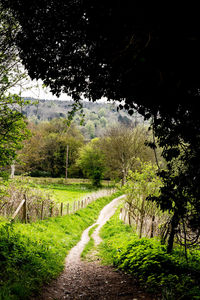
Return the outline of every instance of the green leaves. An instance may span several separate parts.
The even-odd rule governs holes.
[[[156,217],[158,223],[160,223],[162,214],[160,209],[156,202],[149,201],[149,198],[155,197],[159,196],[160,192],[160,188],[162,185],[161,177],[157,176],[157,167],[149,162],[142,162],[138,159],[139,169],[134,172],[130,171],[127,183],[124,187],[124,192],[126,193],[127,197],[126,201],[128,205],[129,211],[135,223],[137,231],[139,232],[140,237],[144,236],[148,231],[153,237],[154,233],[158,228],[151,227],[152,221],[153,223]],[[165,216],[163,219],[165,220]]]
[[[163,299],[199,299],[200,295],[199,283],[200,265],[200,251],[192,250],[188,253],[188,263],[184,257],[183,252],[180,248],[176,248],[171,254],[167,254],[167,247],[160,244],[159,240],[144,238],[140,239],[132,232],[130,227],[123,224],[119,219],[119,213],[116,213],[106,225],[101,229],[101,237],[103,238],[103,242],[100,246],[100,255],[103,259],[104,263],[111,263],[116,267],[137,278],[142,286],[146,287],[149,291],[155,294],[162,294]],[[166,296],[170,294],[170,298]]]
[[[16,95],[6,97],[4,96],[0,97],[0,155],[0,166],[10,165],[16,157],[16,151],[22,148],[22,141],[29,136],[29,132],[26,127],[26,122],[23,116],[20,111],[22,104],[23,106],[23,101]]]
[[[99,140],[97,139],[93,139],[93,140],[82,148],[81,149],[79,154],[78,165],[79,165],[86,176],[91,179],[93,185],[96,186],[100,186],[101,181],[103,178],[104,173],[106,169],[104,157],[99,147],[98,148]]]
[[[22,66],[18,54],[18,50],[15,42],[15,38],[19,28],[17,22],[14,18],[9,10],[2,8],[2,3],[0,3],[0,167],[12,164],[16,157],[16,151],[22,148],[22,142],[28,135],[25,119],[22,114],[22,107],[26,104],[18,95],[9,93],[11,88],[16,88],[19,83],[23,86],[22,81],[27,75]]]

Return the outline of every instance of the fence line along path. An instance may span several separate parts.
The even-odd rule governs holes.
[[[42,220],[49,217],[62,216],[74,213],[78,210],[84,208],[89,204],[99,198],[110,195],[116,190],[114,189],[103,189],[85,196],[82,200],[76,200],[71,203],[67,202],[63,203],[59,203],[55,202],[50,199],[46,199],[42,201],[38,201],[34,203],[29,199],[28,194],[24,194],[22,200],[16,205],[16,203],[8,203],[3,207],[3,211],[0,211],[0,213],[7,217],[11,217],[11,222],[16,218],[26,223],[31,221]]]

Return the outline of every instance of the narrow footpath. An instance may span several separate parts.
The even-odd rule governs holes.
[[[99,230],[110,218],[114,213],[120,201],[125,196],[120,196],[112,201],[103,208],[96,223],[86,229],[83,233],[80,242],[73,248],[71,250],[66,258],[65,269],[59,277],[48,285],[43,288],[41,295],[31,299],[34,300],[61,300],[66,299],[77,300],[81,299],[88,300],[108,300],[115,300],[119,299],[128,300],[138,300],[142,299],[151,300],[159,299],[145,293],[139,289],[136,282],[128,275],[116,270],[112,267],[108,266],[102,266],[97,259],[91,262],[81,261],[80,256],[86,244],[88,243],[89,239],[88,233],[91,227],[98,225],[93,234],[93,236],[96,246],[101,242],[101,238],[99,236]]]

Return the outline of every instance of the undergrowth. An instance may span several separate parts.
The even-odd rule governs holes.
[[[100,246],[100,255],[104,264],[112,264],[117,268],[126,272],[137,278],[141,285],[146,288],[149,292],[161,294],[163,299],[167,300],[182,299],[200,299],[200,251],[188,251],[188,263],[186,260],[182,249],[176,247],[171,254],[167,254],[166,246],[161,244],[158,239],[141,238],[140,240],[137,235],[133,233],[131,227],[123,224],[119,219],[119,210],[106,224],[101,231],[101,237],[103,238],[103,242]]]
[[[113,199],[119,195],[119,192],[107,197],[103,197],[93,202],[85,208],[78,211],[74,214],[61,217],[57,217],[29,224],[25,224],[15,223],[16,224],[1,222],[0,227],[0,300],[19,300],[28,299],[32,293],[37,293],[42,284],[49,281],[57,276],[63,270],[64,264],[64,260],[69,250],[77,243],[81,236],[82,231],[89,226],[96,220],[101,209]]]

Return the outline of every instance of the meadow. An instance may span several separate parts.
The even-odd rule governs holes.
[[[24,177],[26,178],[22,179],[26,184],[27,182],[30,187],[42,190],[46,192],[49,192],[52,196],[54,201],[61,203],[70,202],[76,201],[88,196],[92,193],[99,191],[97,190],[105,189],[113,187],[113,184],[109,181],[105,181],[105,179],[102,183],[102,187],[101,188],[97,188],[91,185],[90,181],[87,179],[68,178],[67,180],[63,178],[48,178]]]

